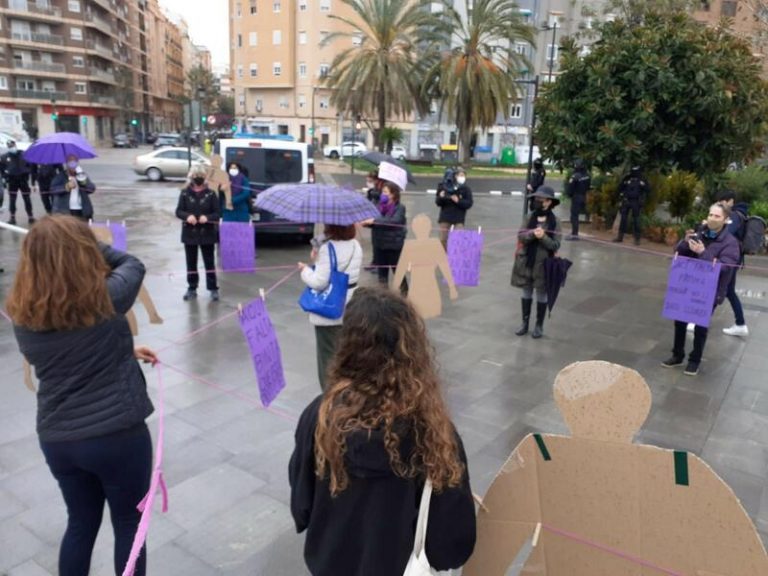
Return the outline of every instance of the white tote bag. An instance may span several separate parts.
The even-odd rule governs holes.
[[[432,482],[427,478],[423,489],[417,523],[414,540],[414,546],[403,576],[434,576],[439,573],[430,567],[425,551],[425,545],[431,496],[432,492]]]

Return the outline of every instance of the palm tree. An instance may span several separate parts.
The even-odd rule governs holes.
[[[386,127],[388,118],[409,116],[412,112],[424,113],[428,108],[428,102],[422,93],[421,86],[431,56],[444,24],[433,16],[425,3],[411,0],[340,0],[353,11],[354,17],[328,16],[345,24],[347,31],[330,34],[321,45],[325,45],[339,38],[354,39],[353,46],[340,52],[333,60],[330,75],[324,79],[325,85],[332,90],[331,102],[337,109],[349,111],[353,116],[368,114],[377,119],[376,142],[382,152],[385,144],[380,136]]]
[[[444,3],[445,17],[452,31],[450,42],[451,48],[441,54],[440,58],[428,72],[423,90],[425,94],[440,102],[440,114],[447,110],[448,119],[457,125],[460,157],[463,163],[469,162],[470,143],[473,135],[478,127],[486,129],[495,125],[500,114],[506,117],[512,104],[518,98],[518,86],[515,81],[528,66],[526,59],[515,51],[515,41],[533,42],[534,29],[522,21],[518,5],[512,0],[475,0],[470,9],[469,2],[465,0],[468,15],[465,19],[450,4]]]

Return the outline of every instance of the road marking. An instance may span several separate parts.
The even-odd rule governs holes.
[[[429,195],[435,195],[437,194],[437,190],[435,189],[427,189],[426,192]]]
[[[523,196],[523,192],[521,191],[511,191],[511,195],[519,197],[519,196]]]
[[[480,363],[484,363],[492,365],[498,367],[503,367],[503,364],[499,363],[489,360],[484,359],[480,361],[482,362]]]
[[[503,194],[502,191],[498,190],[491,190],[489,193],[494,196],[500,196]]]

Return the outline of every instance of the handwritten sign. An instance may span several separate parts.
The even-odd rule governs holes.
[[[253,227],[250,223],[236,222],[222,222],[220,226],[221,261],[222,269],[227,272],[255,273],[255,232]]]
[[[672,261],[669,274],[667,289],[662,316],[666,318],[693,324],[708,328],[712,314],[722,264],[679,256]]]
[[[381,162],[379,166],[378,175],[379,179],[391,182],[397,185],[401,190],[405,190],[407,186],[407,171],[396,165],[386,162]]]
[[[257,377],[261,402],[267,408],[285,386],[285,379],[281,357],[281,352],[274,328],[263,300],[259,298],[244,306],[239,318],[241,328],[249,347]]]
[[[484,235],[475,231],[465,230],[454,230],[449,233],[447,248],[447,256],[456,286],[478,286],[479,282],[480,270],[484,239]]]

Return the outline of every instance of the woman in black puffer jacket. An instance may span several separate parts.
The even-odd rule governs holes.
[[[15,282],[6,304],[20,350],[34,368],[39,381],[37,427],[40,445],[50,469],[57,480],[67,506],[69,521],[61,546],[58,574],[62,576],[88,576],[92,549],[100,527],[105,500],[109,505],[115,536],[115,570],[119,575],[125,567],[141,515],[136,508],[149,488],[152,462],[151,438],[145,420],[153,410],[137,358],[155,363],[155,353],[144,347],[135,348],[125,313],[132,307],[142,284],[145,268],[138,259],[98,243],[86,223],[71,216],[45,217],[32,227],[24,241]],[[136,576],[146,574],[144,550],[137,561]]]

